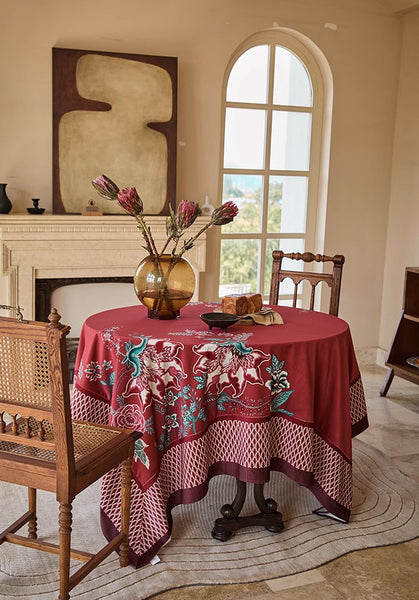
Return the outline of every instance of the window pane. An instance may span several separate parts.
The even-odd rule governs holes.
[[[238,233],[261,232],[262,189],[263,181],[262,176],[225,174],[223,178],[223,202],[230,200],[234,201],[237,205],[239,209],[238,216],[229,224],[222,227],[222,233]]]
[[[307,177],[293,176],[270,176],[269,181],[267,231],[271,233],[288,233],[305,232],[308,179]]]
[[[287,253],[294,252],[298,252],[303,253],[305,243],[304,239],[298,238],[294,238],[290,239],[268,239],[266,243],[265,273],[264,284],[264,295],[269,297],[272,268],[272,254],[273,250],[281,250]],[[303,261],[293,261],[290,259],[284,259],[282,264],[284,269],[301,270]],[[293,284],[291,280],[287,279],[281,285],[281,295],[293,293]],[[281,301],[281,305],[286,303]],[[291,300],[288,305],[292,305]]]
[[[280,46],[276,46],[275,53],[274,88],[274,104],[301,106],[312,107],[312,88],[310,78],[302,62],[292,53],[288,50]]]
[[[269,47],[265,45],[254,47],[248,50],[239,57],[232,69],[229,76],[227,88],[227,101],[234,102],[267,103],[268,56]]]
[[[221,297],[227,294],[236,293],[257,292],[257,276],[259,260],[260,244],[258,240],[252,240],[222,239],[221,244],[220,269],[220,279],[219,296]]]
[[[270,168],[274,170],[297,170],[306,171],[309,167],[310,141],[311,133],[311,115],[307,113],[302,113],[283,111],[274,111],[272,123],[272,135]]]
[[[258,169],[263,168],[264,162],[265,131],[266,111],[257,109],[246,109],[226,108],[225,136],[224,157],[224,168],[243,168]]]

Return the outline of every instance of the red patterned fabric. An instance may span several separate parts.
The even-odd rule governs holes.
[[[149,319],[142,305],[102,312],[87,319],[82,330],[77,357],[72,404],[73,418],[139,429],[144,436],[136,442],[130,539],[132,564],[144,565],[170,537],[171,523],[170,509],[177,504],[197,501],[205,495],[210,477],[225,472],[246,482],[267,483],[271,469],[281,471],[311,490],[327,509],[341,519],[349,520],[352,498],[352,469],[351,438],[368,427],[363,388],[348,326],[343,320],[321,313],[284,307],[276,307],[283,317],[284,325],[267,326],[234,324],[225,331],[217,329],[210,331],[198,315],[216,309],[216,304],[193,303],[182,309],[180,319],[167,321]],[[119,473],[115,470],[103,478],[101,508],[102,529],[109,539],[120,529]]]

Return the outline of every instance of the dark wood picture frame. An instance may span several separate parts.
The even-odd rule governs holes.
[[[107,102],[84,97],[78,92],[77,67],[79,60],[87,55],[94,55],[114,58],[136,62],[154,66],[164,70],[170,78],[171,86],[171,118],[163,121],[146,121],[145,130],[153,130],[164,136],[167,146],[164,150],[165,160],[167,155],[167,168],[165,172],[165,181],[160,181],[160,195],[163,199],[157,211],[148,211],[147,202],[143,202],[145,214],[169,215],[169,203],[175,208],[176,200],[177,109],[177,58],[171,57],[140,55],[134,54],[58,48],[52,48],[53,79],[53,212],[57,214],[77,214],[83,212],[87,203],[80,201],[80,210],[68,210],[62,192],[62,173],[60,173],[60,124],[65,115],[74,111],[81,111],[76,114],[85,115],[88,111],[92,114],[113,110],[112,104]],[[141,182],[137,186],[135,182],[128,181],[118,182],[117,172],[105,172],[121,187],[135,186],[141,195]],[[101,140],[96,149],[107,145],[103,143],[103,135],[106,135],[106,128],[100,128]],[[89,181],[103,172],[101,168],[92,173]],[[111,213],[124,212],[114,205]],[[76,182],[78,175],[75,168],[71,176]],[[114,144],[115,138],[111,131],[109,144]],[[136,98],[136,103],[141,102],[141,93]],[[103,213],[108,212],[106,204],[103,204]],[[112,149],[118,157],[118,147]],[[95,150],[95,143],[92,142],[92,154]],[[161,192],[165,185],[165,199]],[[92,187],[92,198],[97,198]],[[70,160],[70,170],[74,166]],[[164,164],[159,167],[163,172]],[[147,184],[153,186],[153,180]],[[145,85],[144,94],[148,91]],[[166,86],[165,94],[168,95]]]

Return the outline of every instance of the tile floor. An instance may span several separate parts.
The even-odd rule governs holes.
[[[351,600],[419,600],[419,538],[402,544],[353,552],[309,572],[259,583],[231,585],[197,586],[169,591],[155,596],[154,600]],[[395,376],[386,398],[380,397],[379,392],[385,376],[385,369],[374,365],[362,368],[362,375],[367,399],[370,427],[358,437],[364,441],[376,447],[386,454],[391,462],[405,474],[419,481],[419,387]]]

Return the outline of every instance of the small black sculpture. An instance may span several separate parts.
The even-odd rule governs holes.
[[[27,212],[30,214],[43,214],[45,210],[45,208],[39,208],[39,203],[40,199],[32,199],[33,207],[27,208]]]

